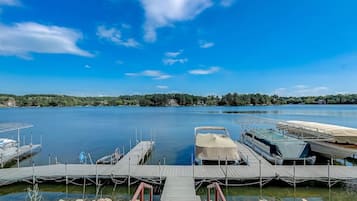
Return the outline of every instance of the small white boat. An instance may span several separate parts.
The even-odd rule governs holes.
[[[17,160],[18,166],[21,159],[26,158],[26,157],[36,153],[41,150],[41,144],[32,144],[32,139],[30,144],[21,144],[20,134],[20,130],[23,129],[32,127],[32,125],[30,124],[18,123],[0,123],[0,134],[3,133],[13,131],[17,131],[17,141],[12,139],[6,138],[0,138],[0,167],[4,167],[9,162]]]
[[[117,147],[114,152],[114,153],[102,157],[95,162],[98,164],[116,164],[124,155],[120,153],[119,149]]]
[[[230,137],[228,132],[226,128],[222,127],[197,127],[193,130],[195,130],[195,162],[198,164],[219,164],[217,163],[225,164],[227,161],[227,164],[238,164],[241,159],[238,153],[237,145]]]
[[[8,155],[12,153],[16,153],[17,151],[17,142],[14,140],[6,138],[0,138],[0,156],[3,155]]]
[[[273,164],[281,165],[285,163],[290,163],[294,161],[309,164],[314,164],[316,160],[316,156],[312,155],[311,149],[309,144],[303,141],[283,134],[273,129],[254,129],[246,131],[242,134],[242,141],[251,148]]]

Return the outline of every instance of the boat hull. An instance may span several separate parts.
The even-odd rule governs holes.
[[[327,158],[331,158],[331,157],[339,159],[343,159],[351,156],[357,153],[357,149],[355,149],[347,148],[330,143],[321,141],[307,141],[311,146],[311,150]]]
[[[270,162],[270,163],[278,165],[283,165],[285,161],[286,162],[296,161],[296,162],[300,161],[305,164],[309,164],[311,165],[315,164],[316,160],[316,156],[311,156],[304,158],[286,158],[276,155],[270,153],[269,147],[247,135],[243,135],[243,143],[247,145],[260,155]]]

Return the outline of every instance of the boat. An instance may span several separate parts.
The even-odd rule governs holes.
[[[289,163],[294,162],[298,162],[306,164],[314,164],[316,160],[316,156],[312,156],[311,148],[309,144],[301,140],[285,135],[277,130],[273,129],[253,129],[245,131],[242,135],[242,142],[250,147],[259,154],[269,161],[274,164],[280,165]]]
[[[98,164],[116,164],[124,155],[120,153],[119,148],[116,148],[114,152],[114,153],[107,155],[102,157],[95,162]]]
[[[32,144],[32,139],[30,144],[21,144],[20,137],[20,130],[23,129],[32,127],[32,125],[30,124],[18,123],[0,123],[0,134],[3,133],[13,131],[17,131],[17,141],[12,139],[6,138],[0,138],[0,166],[3,167],[8,163],[17,160],[18,167],[19,165],[20,160],[36,153],[41,150],[41,144]]]
[[[357,129],[335,125],[328,124],[315,122],[301,121],[292,121],[278,122],[276,127],[287,132],[287,134],[295,137],[311,144],[311,150],[325,157],[330,158],[345,159],[343,158],[351,157],[357,153]]]
[[[12,153],[16,153],[17,151],[17,142],[14,140],[6,138],[0,138],[0,156],[2,156]]]
[[[197,127],[194,129],[195,133],[195,160],[196,164],[238,164],[241,160],[240,155],[239,157],[237,146],[235,142],[231,139],[229,134],[226,128],[220,127],[205,126],[203,127]]]

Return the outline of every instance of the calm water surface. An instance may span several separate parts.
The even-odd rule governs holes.
[[[223,126],[229,129],[232,138],[239,139],[240,132],[247,126],[241,126],[239,122],[248,116],[255,116],[278,119],[291,120],[304,120],[343,125],[357,128],[357,106],[347,105],[342,106],[328,105],[287,105],[281,106],[229,107],[119,107],[77,107],[55,108],[6,108],[0,109],[0,122],[24,122],[34,124],[33,128],[21,131],[22,139],[29,143],[31,136],[34,142],[40,142],[41,135],[43,140],[43,150],[33,158],[35,164],[47,164],[54,161],[56,157],[59,162],[75,163],[79,162],[78,156],[81,151],[89,152],[94,160],[102,156],[113,152],[116,147],[128,151],[131,144],[135,143],[136,139],[155,139],[156,145],[153,154],[148,163],[156,164],[165,157],[166,164],[191,164],[191,158],[193,150],[194,136],[193,127],[206,125],[215,126]],[[257,200],[257,193],[247,188],[241,188],[237,190],[228,191],[229,200]],[[24,190],[12,190],[17,192],[0,196],[0,200],[11,200],[11,196],[24,196]],[[225,111],[264,111],[264,113],[244,114],[226,114]],[[276,200],[294,200],[290,193],[292,189],[288,190]],[[61,193],[45,192],[49,200],[55,200],[57,196],[61,197]],[[310,200],[328,200],[326,196],[319,195],[316,192]],[[2,133],[2,137],[16,138],[16,132]],[[252,197],[242,197],[234,193],[249,191]],[[29,166],[32,160],[28,159],[21,162],[21,166]],[[282,193],[278,190],[271,189],[273,199],[275,193]],[[338,197],[341,189],[335,190],[334,194]],[[338,200],[335,196],[333,200]]]

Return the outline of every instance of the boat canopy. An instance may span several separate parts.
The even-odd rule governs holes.
[[[279,122],[278,125],[279,128],[292,132],[295,134],[305,134],[315,136],[317,137],[322,136],[327,136],[334,139],[336,141],[342,143],[348,143],[357,144],[357,129],[353,128],[335,125],[314,122],[302,121],[298,121],[294,120],[294,121]]]
[[[33,127],[33,125],[32,124],[24,123],[0,123],[0,133],[8,132],[16,130],[28,128]]]
[[[278,147],[279,151],[282,155],[283,158],[293,158],[306,157],[308,153],[305,149],[308,145],[307,143],[303,141],[283,134],[273,129],[253,129],[255,130],[250,130],[248,133],[254,136],[264,143],[268,145],[274,145]]]

